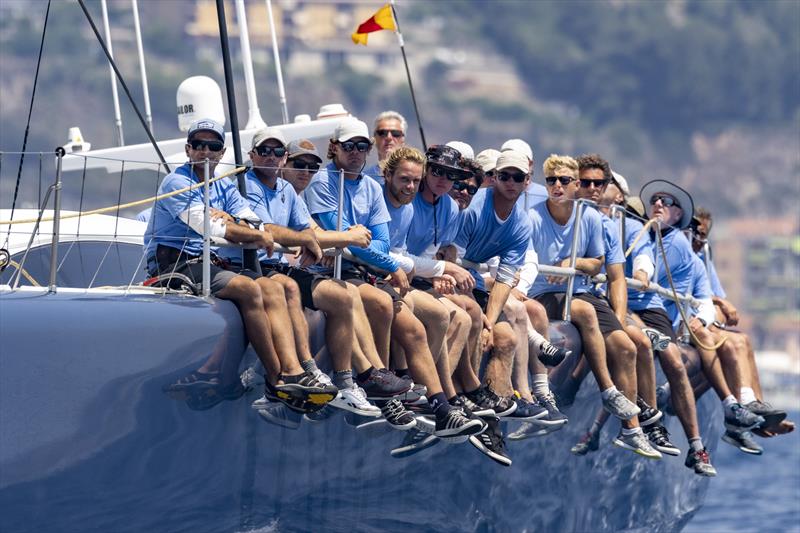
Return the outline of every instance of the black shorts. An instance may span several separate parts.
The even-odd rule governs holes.
[[[669,336],[673,343],[677,343],[677,338],[672,326],[672,324],[664,309],[655,308],[657,309],[646,309],[635,312],[637,314],[645,325],[656,330],[664,335]]]
[[[590,293],[586,292],[574,296],[574,299],[581,300],[591,304],[595,310],[597,317],[600,331],[604,336],[618,330],[623,330],[622,326],[607,301]],[[552,292],[541,294],[533,297],[542,304],[546,311],[549,318],[553,320],[561,320],[563,315],[564,301],[566,297],[566,293],[557,293]]]
[[[398,291],[387,281],[378,275],[370,272],[365,269],[352,268],[342,270],[341,279],[356,286],[359,286],[366,283],[372,285],[386,293],[392,298],[393,304],[399,304],[404,301]]]
[[[410,284],[413,288],[423,291],[428,291],[433,288],[433,284],[428,279],[415,277],[412,280]]]
[[[194,284],[201,284],[203,277],[203,265],[200,257],[187,255],[177,249],[162,245],[158,245],[156,255],[157,270],[150,275],[161,275],[173,272],[187,276]],[[247,269],[234,272],[221,267],[217,258],[212,258],[213,262],[210,266],[211,281],[210,286],[211,294],[215,295],[222,290],[239,274],[255,280],[261,277],[256,273]]]
[[[485,313],[488,304],[490,293],[484,290],[475,288],[472,292],[473,296],[475,300],[478,304],[483,312]],[[497,323],[504,322],[509,322],[504,312],[501,311],[500,315],[498,316]]]

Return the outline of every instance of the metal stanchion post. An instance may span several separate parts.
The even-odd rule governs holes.
[[[578,200],[576,208],[576,212],[573,227],[573,233],[572,246],[570,258],[570,268],[575,269],[577,257],[577,249],[580,233],[580,225],[583,213],[584,205],[584,200]],[[567,287],[564,304],[563,317],[563,321],[570,321],[571,315],[571,303],[573,294],[575,279],[575,273],[568,278]]]
[[[204,162],[204,184],[203,188],[204,196],[203,244],[203,261],[202,274],[203,278],[202,285],[202,296],[207,299],[210,295],[210,204],[210,191],[209,187],[210,171],[210,162],[207,157]]]
[[[342,231],[343,211],[344,181],[344,171],[340,168],[339,173],[338,200],[337,213],[337,222],[336,231]],[[335,258],[334,267],[334,278],[341,281],[342,250],[337,250],[337,254]]]
[[[50,267],[49,288],[49,292],[53,293],[56,292],[56,281],[58,258],[58,244],[60,233],[60,218],[61,202],[62,180],[62,163],[65,150],[61,147],[56,148],[57,164],[56,181],[54,185],[54,206],[53,235],[51,249]]]

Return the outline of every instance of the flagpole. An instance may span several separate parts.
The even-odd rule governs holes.
[[[401,51],[410,90],[416,117],[418,123],[422,145],[424,150],[427,150],[427,146],[424,133],[421,119],[410,72],[406,54],[404,46],[404,42],[395,8],[395,0],[390,0],[390,5],[396,29],[396,33]]]

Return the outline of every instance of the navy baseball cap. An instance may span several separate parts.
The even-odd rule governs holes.
[[[204,131],[211,132],[217,135],[220,141],[225,142],[225,131],[222,125],[212,119],[205,118],[193,122],[190,127],[187,134],[187,140],[191,140],[196,133]]]

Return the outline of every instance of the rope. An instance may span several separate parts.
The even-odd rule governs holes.
[[[9,260],[9,265],[12,266],[18,270],[33,286],[37,287],[41,286],[24,268],[20,269],[20,264],[13,260]]]
[[[203,186],[203,181],[171,192],[124,204],[114,205],[83,212],[79,212],[61,216],[60,220],[105,213],[111,211],[124,209],[157,201],[190,191],[199,188]],[[209,184],[234,175],[246,169],[248,167],[242,166],[208,180]],[[35,223],[39,218],[32,218],[30,219],[0,221],[0,225],[10,225],[30,223]],[[42,217],[41,222],[53,221],[55,217]]]
[[[641,238],[649,229],[651,225],[652,225],[659,220],[654,218],[647,221],[646,223],[637,235],[629,247],[625,252],[626,259],[632,252],[635,248],[638,242]]]

